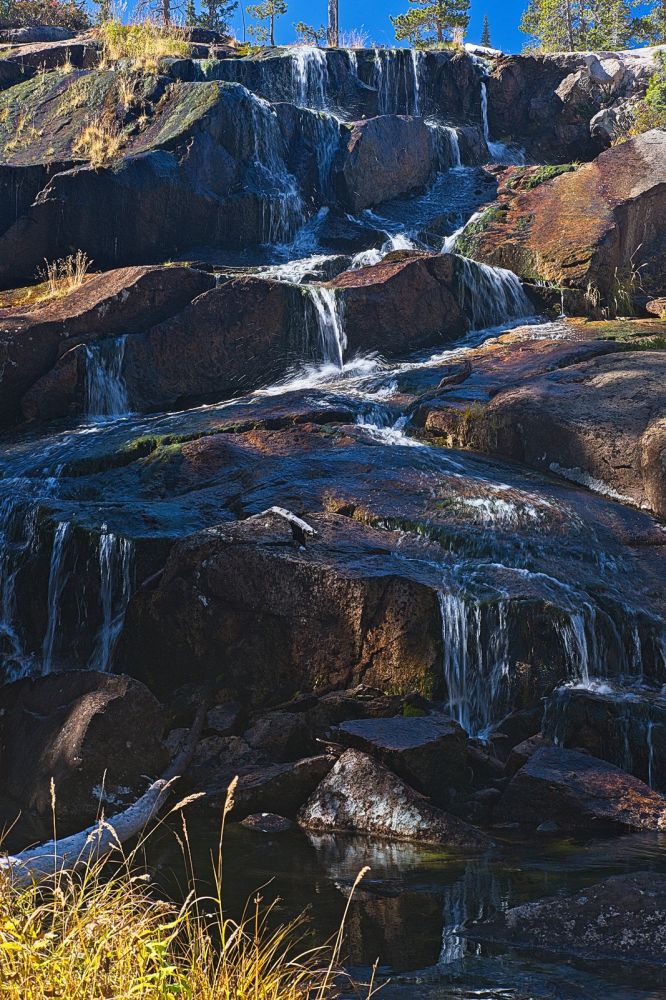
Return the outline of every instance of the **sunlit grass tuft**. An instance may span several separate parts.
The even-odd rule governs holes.
[[[156,70],[161,59],[166,57],[187,58],[191,52],[191,45],[186,41],[182,29],[172,26],[161,26],[150,21],[125,24],[116,19],[102,24],[99,29],[103,48],[103,62],[108,65],[116,63],[121,60],[127,60],[136,67],[145,70]]]

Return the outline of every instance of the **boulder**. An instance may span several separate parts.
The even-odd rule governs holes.
[[[65,836],[89,825],[102,810],[108,814],[144,790],[147,779],[159,777],[169,759],[162,740],[165,718],[162,707],[143,684],[126,676],[75,671],[24,680],[3,687],[0,692],[2,756],[3,763],[0,790],[4,823],[11,823],[21,812],[21,826],[37,838],[45,836],[53,829],[51,780],[55,786],[57,834]]]
[[[666,698],[660,693],[641,688],[620,687],[606,682],[600,682],[589,688],[567,686],[556,689],[546,701],[543,724],[544,734],[558,745],[568,748],[581,748],[598,757],[611,762],[648,783],[652,788],[666,790]]]
[[[21,45],[38,42],[53,42],[64,41],[76,37],[76,32],[69,28],[50,25],[35,25],[31,26],[6,29],[0,31],[0,41],[7,44],[16,45]]]
[[[517,772],[507,787],[495,811],[495,820],[522,823],[537,826],[545,822],[555,821],[561,830],[570,830],[606,827],[624,830],[666,830],[666,799],[639,780],[612,764],[581,752],[554,747],[537,750]]]
[[[284,711],[274,711],[255,719],[243,735],[244,739],[251,748],[264,751],[271,760],[278,762],[290,761],[306,755],[311,748],[307,721],[304,714]]]
[[[235,735],[241,727],[244,712],[240,703],[234,701],[222,704],[215,705],[206,713],[205,729],[219,736],[226,737]]]
[[[272,813],[255,813],[247,816],[242,820],[241,825],[246,828],[254,831],[266,834],[276,834],[288,832],[292,829],[294,825],[292,821],[282,816]]]
[[[359,751],[350,749],[345,752],[299,813],[298,822],[309,830],[361,833],[393,840],[403,840],[443,846],[482,850],[487,849],[492,843],[485,834],[437,808],[381,764]]]
[[[421,415],[429,432],[454,444],[515,460],[539,469],[551,471],[607,495],[663,515],[666,511],[666,355],[662,350],[618,351],[612,344],[580,345],[567,355],[562,345],[554,348],[552,370],[548,370],[549,345],[543,345],[541,361],[533,348],[524,352],[535,359],[531,371],[519,362],[521,350],[510,361],[513,371],[502,368],[497,350],[480,356],[461,388],[445,386],[436,403]],[[573,363],[587,354],[592,359]]]
[[[433,154],[429,130],[422,119],[393,115],[385,115],[349,125],[350,136],[334,168],[334,184],[339,202],[346,210],[356,213],[387,200],[412,193],[426,187],[433,170]]]
[[[544,733],[537,733],[513,747],[508,757],[505,767],[505,774],[512,778],[527,762],[537,751],[552,746],[552,740],[544,736]]]
[[[633,138],[602,153],[592,162],[527,188],[505,186],[498,203],[465,238],[465,251],[477,260],[509,268],[524,277],[586,290],[592,306],[604,303],[614,314],[631,314],[638,273],[642,288],[658,297],[665,292],[663,263],[666,241],[666,130],[656,129]]]
[[[16,418],[22,397],[24,414],[29,417],[62,415],[71,403],[70,395],[77,383],[77,376],[55,380],[59,390],[55,393],[52,379],[40,386],[37,381],[55,366],[59,356],[76,344],[144,329],[182,308],[193,298],[214,284],[214,279],[208,274],[185,267],[142,266],[121,269],[93,276],[75,290],[63,296],[29,307],[0,310],[0,422],[8,422]],[[65,374],[73,371],[64,361]]]
[[[648,313],[656,316],[661,319],[666,319],[666,297],[659,298],[648,301],[645,308]]]
[[[97,65],[102,47],[90,37],[84,40],[68,40],[40,41],[18,44],[7,51],[6,59],[25,70],[42,71],[70,65],[78,69],[89,69]]]
[[[232,766],[224,773],[220,773],[210,785],[202,786],[207,795],[202,804],[218,813],[223,806],[229,785],[235,777],[239,779],[234,791],[234,806],[232,814],[234,819],[242,819],[252,814],[270,812],[291,819],[309,798],[334,765],[335,758],[329,755],[320,755],[289,763],[257,765],[241,768]]]
[[[4,58],[0,58],[0,91],[17,83],[23,76],[23,70],[21,66]]]
[[[437,804],[445,804],[450,798],[451,790],[468,787],[471,782],[471,773],[467,760],[467,736],[457,722],[441,714],[432,714],[419,717],[397,717],[385,719],[370,719],[344,722],[332,732],[333,739],[345,746],[356,748],[377,759],[416,789],[432,798]]]
[[[487,941],[515,948],[560,953],[603,962],[639,962],[645,967],[666,965],[666,875],[651,871],[611,877],[570,896],[544,899],[502,911],[487,920],[460,931],[462,935],[477,941]]]

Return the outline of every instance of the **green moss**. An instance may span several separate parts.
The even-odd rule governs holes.
[[[566,173],[574,172],[578,167],[578,163],[565,163],[567,164],[544,165],[535,169],[531,168],[527,168],[517,171],[506,186],[513,190],[519,188],[523,190],[532,190],[538,187],[544,183]]]
[[[487,208],[478,220],[467,227],[458,239],[456,246],[456,252],[462,255],[473,259],[479,244],[479,237],[494,225],[506,223],[508,214],[508,209],[500,204],[496,203]]]

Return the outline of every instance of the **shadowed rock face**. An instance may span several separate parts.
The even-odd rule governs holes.
[[[481,850],[491,847],[491,841],[480,831],[436,808],[394,774],[369,757],[355,750],[347,750],[316,790],[299,814],[299,824],[310,830],[361,833],[392,839]]]
[[[590,958],[661,965],[666,964],[666,876],[651,872],[640,872],[635,874],[612,877],[588,888],[571,897],[546,899],[512,908],[461,933],[475,940],[495,942]]]
[[[475,232],[470,234],[468,250],[475,259],[507,267],[526,278],[536,278],[589,291],[621,315],[632,295],[636,271],[640,269],[642,287],[658,296],[663,291],[666,236],[666,131],[657,128],[602,153],[595,161],[528,190],[504,190],[497,211],[487,215]]]
[[[3,775],[0,785],[4,823],[11,823],[22,810],[24,832],[33,823],[33,834],[41,838],[52,829],[51,778],[55,782],[58,834],[65,836],[92,823],[103,805],[131,800],[137,790],[144,791],[144,775],[158,776],[169,758],[162,742],[165,718],[162,708],[154,697],[141,683],[126,676],[102,674],[92,671],[76,671],[17,682],[3,688],[0,697],[2,712]]]
[[[495,818],[499,820],[539,825],[545,822],[554,822],[561,831],[607,826],[611,828],[630,830],[666,830],[666,799],[639,780],[607,762],[581,752],[556,748],[542,748],[533,753],[512,779],[495,810]]]

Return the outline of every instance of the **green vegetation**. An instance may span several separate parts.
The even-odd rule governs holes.
[[[531,37],[536,45],[545,51],[618,49],[627,48],[639,38],[652,41],[658,39],[649,36],[649,27],[652,23],[652,14],[641,18],[635,16],[637,11],[645,6],[637,0],[530,0],[521,23],[521,30]],[[656,10],[663,6],[663,0],[653,1],[651,5]]]
[[[408,0],[412,7],[406,13],[391,17],[397,40],[407,40],[416,47],[424,47],[434,43],[441,45],[451,41],[462,41],[469,24],[470,0]]]
[[[490,27],[488,15],[484,15],[483,28],[480,45],[484,47],[491,49],[492,45]]]
[[[574,172],[578,167],[578,163],[570,163],[566,164],[546,165],[536,168],[527,168],[523,170],[517,170],[508,182],[506,186],[513,190],[519,188],[523,190],[532,190],[538,187],[544,183],[566,173]]]
[[[662,51],[655,56],[656,70],[650,81],[644,100],[637,107],[631,129],[631,134],[636,135],[655,128],[666,126],[666,52]]]
[[[247,11],[250,16],[256,19],[258,23],[251,25],[248,31],[258,44],[270,43],[271,47],[275,47],[275,26],[276,20],[287,12],[287,5],[286,0],[262,0],[262,2],[248,6]]]
[[[90,26],[90,21],[84,0],[0,0],[0,21],[16,26],[49,25],[65,27],[74,30],[84,29]]]
[[[100,35],[103,45],[104,62],[110,64],[127,59],[131,64],[144,70],[156,69],[161,58],[170,57],[183,58],[189,56],[191,49],[181,30],[173,27],[162,27],[150,21],[131,24],[123,24],[118,20],[111,20],[100,26]]]
[[[299,40],[306,44],[319,46],[327,39],[327,30],[326,26],[316,27],[301,21],[294,24],[294,29]]]

